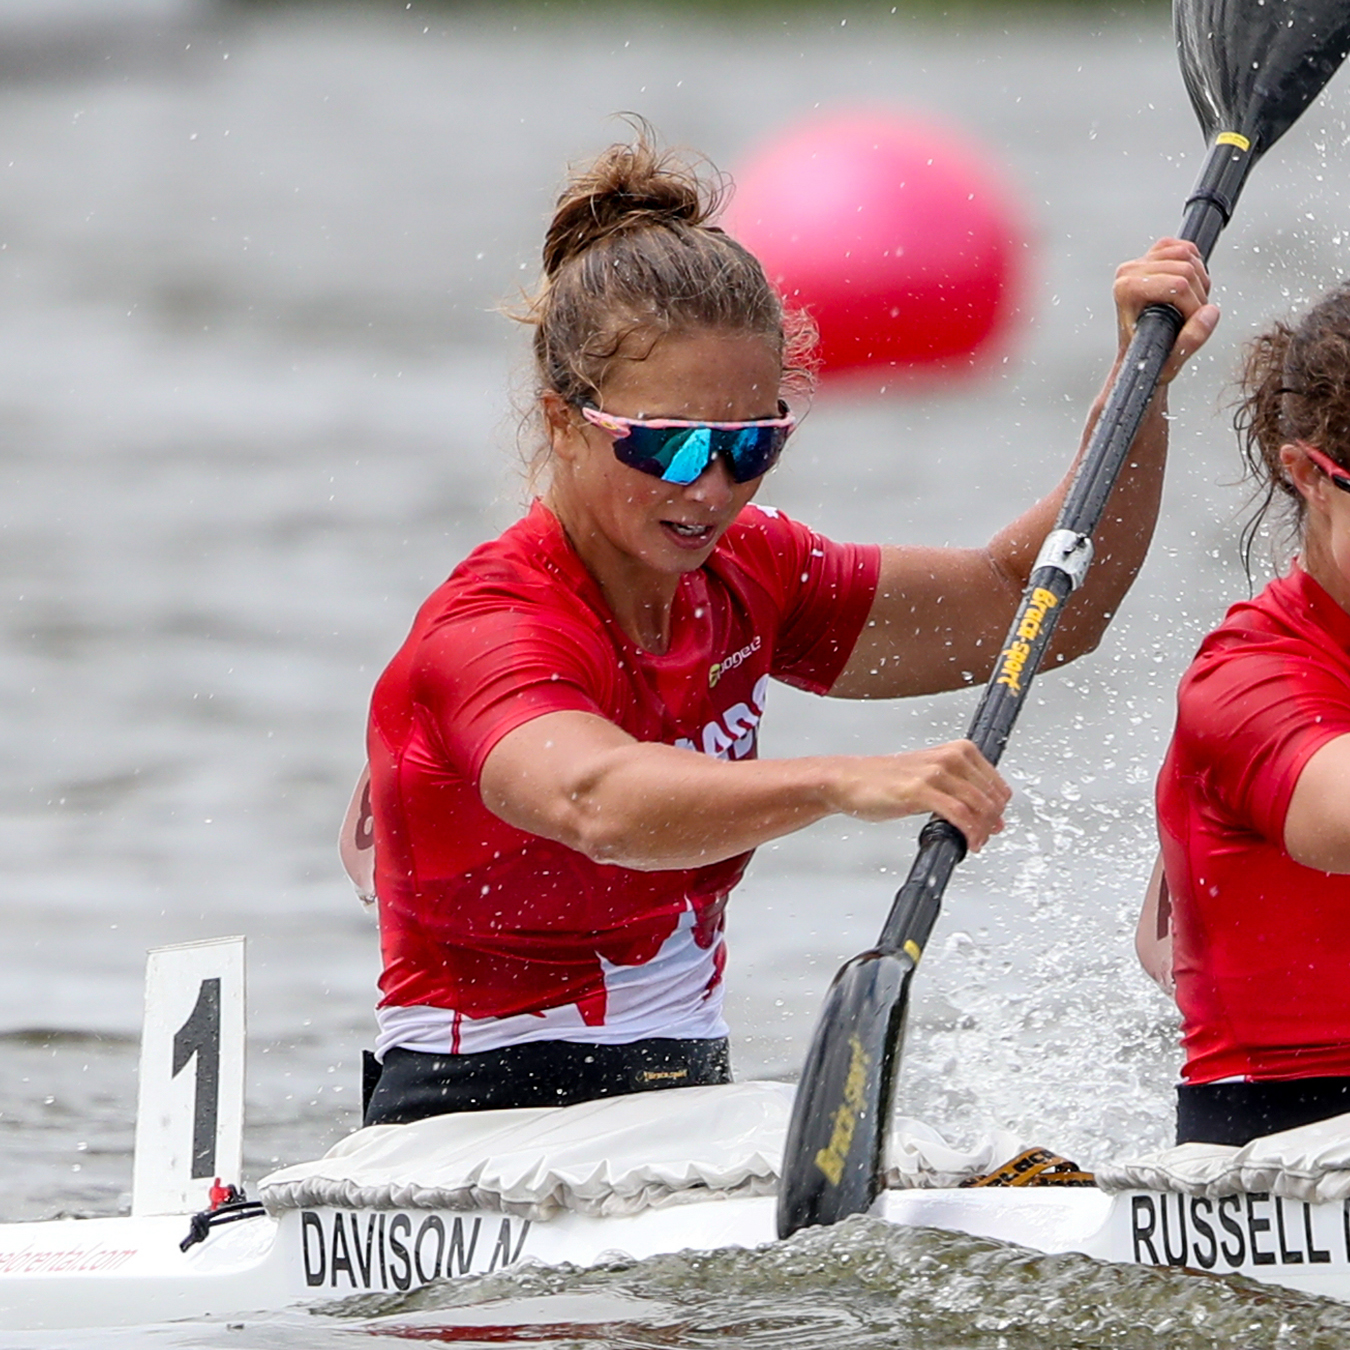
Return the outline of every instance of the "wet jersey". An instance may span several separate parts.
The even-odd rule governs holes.
[[[602,716],[638,739],[731,759],[752,757],[771,677],[823,694],[844,668],[869,611],[879,572],[878,548],[834,544],[769,508],[747,506],[700,569],[682,577],[674,600],[668,652],[653,655],[628,640],[552,514],[538,502],[524,519],[472,554],[422,606],[407,641],[376,684],[368,733],[376,870],[384,964],[377,1054],[395,1045],[443,1053],[470,1053],[544,1038],[616,1044],[649,1037],[710,1038],[727,1034],[721,1011],[724,905],[750,854],[698,868],[646,872],[597,863],[563,845],[510,826],[484,808],[477,789],[484,762],[501,737],[535,717],[569,709]]]
[[[1157,785],[1157,803],[1165,874],[1173,908],[1174,968],[1187,1060],[1182,1076],[1194,1084],[1228,1078],[1281,1079],[1350,1073],[1350,876],[1321,873],[1296,863],[1283,848],[1285,817],[1300,774],[1312,755],[1331,739],[1350,733],[1350,616],[1299,567],[1248,602],[1237,604],[1205,641],[1179,688],[1177,727]]]

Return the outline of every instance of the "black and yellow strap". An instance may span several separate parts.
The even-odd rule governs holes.
[[[1047,1186],[1091,1187],[1096,1185],[1094,1174],[1082,1170],[1074,1163],[1044,1148],[1037,1147],[1026,1150],[987,1175],[966,1180],[961,1183],[962,1188],[974,1187]]]

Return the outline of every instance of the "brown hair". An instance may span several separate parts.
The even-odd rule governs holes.
[[[786,311],[757,258],[712,222],[723,204],[728,184],[707,162],[657,149],[651,129],[641,118],[630,118],[636,133],[631,144],[614,144],[572,175],[561,192],[543,247],[543,278],[519,318],[532,326],[537,396],[552,390],[571,404],[597,399],[608,367],[632,339],[709,331],[760,336],[781,358],[784,390],[808,393],[814,384],[815,329],[806,313]]]
[[[1254,481],[1256,507],[1241,534],[1242,555],[1250,576],[1250,554],[1262,525],[1276,501],[1282,499],[1291,537],[1300,537],[1306,510],[1303,498],[1288,479],[1279,458],[1281,446],[1298,440],[1313,445],[1339,464],[1350,469],[1350,283],[1327,294],[1294,326],[1280,320],[1246,346],[1240,383],[1241,394],[1234,418],[1250,480]]]

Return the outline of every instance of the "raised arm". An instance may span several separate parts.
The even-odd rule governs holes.
[[[846,668],[830,692],[834,697],[891,697],[936,692],[987,679],[1044,538],[1053,527],[1078,458],[1055,490],[1013,521],[981,549],[884,548],[880,582],[871,613]],[[1159,508],[1167,449],[1166,386],[1191,354],[1201,346],[1216,326],[1219,310],[1208,303],[1209,278],[1193,244],[1164,238],[1143,257],[1120,267],[1113,287],[1118,319],[1118,366],[1139,314],[1149,303],[1172,303],[1187,320],[1135,443],[1127,471],[1119,479],[1094,538],[1095,559],[1083,588],[1061,618],[1048,658],[1052,664],[1073,659],[1094,649],[1141,565],[1150,543]],[[1079,457],[1103,408],[1115,367],[1089,413]]]
[[[480,777],[480,792],[487,808],[516,827],[558,841],[594,860],[646,871],[694,867],[727,859],[837,813],[877,822],[935,810],[958,826],[977,850],[1000,825],[1010,791],[968,740],[900,754],[877,756],[819,756],[782,760],[725,761],[687,749],[638,741],[602,717],[582,712],[554,712],[537,718],[505,735],[489,753]]]

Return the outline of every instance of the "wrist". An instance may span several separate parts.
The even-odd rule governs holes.
[[[847,756],[822,756],[800,761],[809,774],[805,784],[808,804],[816,812],[816,819],[822,819],[828,816],[848,813],[848,796],[847,785],[851,758]]]

